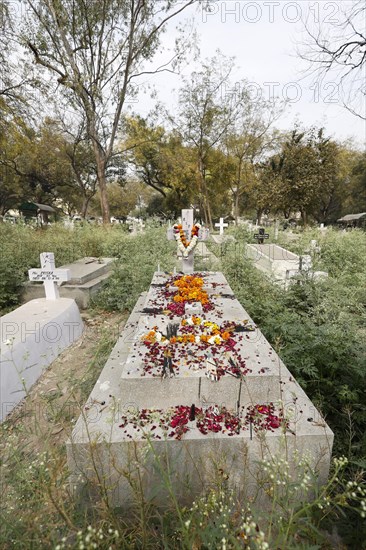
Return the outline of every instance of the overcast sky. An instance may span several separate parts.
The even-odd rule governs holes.
[[[328,134],[339,140],[353,139],[360,147],[365,141],[366,131],[365,122],[348,112],[342,105],[342,91],[339,87],[336,75],[328,75],[322,83],[313,77],[304,78],[304,72],[307,66],[297,55],[296,50],[300,42],[305,38],[303,20],[307,19],[313,26],[319,21],[326,33],[332,24],[342,19],[342,10],[350,3],[346,1],[312,1],[304,0],[293,2],[284,0],[270,1],[243,1],[221,1],[209,2],[208,8],[200,7],[185,11],[185,17],[193,16],[198,35],[202,59],[213,56],[218,48],[227,56],[235,56],[238,69],[231,75],[234,82],[246,78],[263,98],[270,99],[275,95],[291,100],[284,115],[276,125],[281,128],[289,128],[296,119],[306,126],[317,125],[324,125]],[[144,82],[154,83],[158,94],[158,99],[174,110],[181,79],[178,75],[165,74],[149,77]],[[147,113],[154,103],[145,95],[141,95],[137,103],[131,104],[132,109],[143,115]],[[171,43],[175,36],[173,24],[164,38],[164,43]],[[182,69],[182,74],[187,75],[198,66],[192,63]]]

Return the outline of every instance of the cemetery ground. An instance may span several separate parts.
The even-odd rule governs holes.
[[[118,257],[115,272],[97,298],[93,308],[83,314],[86,330],[82,340],[61,355],[44,374],[24,402],[0,428],[2,500],[0,548],[188,548],[192,549],[231,548],[361,548],[366,539],[365,516],[366,423],[365,358],[366,267],[365,263],[366,235],[360,231],[345,233],[330,230],[321,235],[316,229],[297,234],[293,240],[280,232],[279,244],[298,254],[304,253],[312,238],[317,238],[321,247],[319,257],[314,258],[317,268],[327,270],[330,275],[328,280],[316,282],[305,280],[286,291],[273,284],[245,258],[244,244],[253,237],[243,228],[234,231],[237,242],[207,245],[221,262],[221,268],[236,295],[324,416],[335,433],[334,457],[328,485],[317,494],[316,486],[300,466],[297,479],[282,479],[284,463],[267,464],[268,490],[274,502],[272,512],[264,514],[254,503],[240,502],[227,489],[225,480],[218,475],[216,487],[191,508],[181,508],[171,493],[171,502],[163,515],[137,493],[136,506],[128,515],[117,509],[110,509],[103,495],[88,509],[71,495],[64,445],[126,319],[141,292],[146,291],[159,262],[161,270],[172,271],[175,264],[175,243],[167,243],[164,229],[148,227],[145,234],[132,237],[115,228],[78,228],[71,232],[57,226],[45,232],[21,227],[0,227],[2,247],[0,262],[0,305],[3,310],[16,306],[29,267],[37,267],[40,251],[53,250],[58,266],[84,256]],[[289,496],[302,482],[312,497],[294,505]],[[196,270],[211,269],[198,259]],[[285,490],[279,490],[278,482],[284,483]]]

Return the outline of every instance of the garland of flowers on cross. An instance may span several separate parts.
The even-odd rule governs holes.
[[[193,209],[182,209],[181,216],[181,222],[176,224],[167,230],[167,236],[169,240],[176,240],[178,246],[178,250],[182,255],[182,269],[183,273],[194,273],[194,268],[193,253],[199,241],[204,241],[208,239],[209,235],[209,230],[203,227],[198,223],[194,223],[194,214]]]
[[[201,226],[198,222],[191,228],[191,240],[187,241],[186,235],[181,224],[175,224],[173,227],[175,236],[178,246],[178,248],[182,253],[185,258],[187,258],[190,252],[194,250],[197,245],[199,233]]]

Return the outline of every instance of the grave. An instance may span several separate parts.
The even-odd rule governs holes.
[[[13,311],[1,317],[0,323],[1,337],[0,362],[0,422],[2,422],[18,403],[24,398],[31,387],[37,380],[45,368],[49,366],[60,353],[74,342],[82,335],[83,325],[78,308],[74,300],[66,298],[59,298],[57,282],[69,280],[70,274],[67,269],[54,269],[54,255],[50,253],[41,253],[41,269],[29,269],[29,275],[32,280],[42,281],[46,297],[30,301]]]
[[[299,270],[300,257],[299,256],[276,244],[269,244],[247,244],[246,249],[246,256],[252,260],[255,267],[274,277],[275,280],[284,281],[286,280],[286,272],[290,270]]]
[[[137,485],[146,497],[162,507],[167,503],[169,490],[164,483],[164,476],[169,475],[174,493],[181,504],[189,504],[199,494],[210,487],[219,471],[239,498],[253,496],[257,490],[257,478],[262,470],[257,461],[278,455],[290,461],[291,469],[295,469],[296,455],[309,454],[309,460],[319,475],[320,484],[325,482],[328,474],[333,438],[332,432],[275,352],[235,297],[223,274],[218,271],[187,275],[162,273],[155,273],[147,294],[141,295],[90,396],[67,444],[67,454],[72,487],[76,492],[93,497],[93,491],[102,485],[111,506],[129,507],[135,502]]]
[[[114,258],[85,257],[73,262],[60,267],[59,270],[68,270],[70,274],[69,280],[65,281],[58,281],[62,283],[58,290],[61,297],[74,299],[80,309],[84,309],[88,307],[90,300],[94,294],[98,292],[111,274]],[[30,300],[42,297],[43,293],[42,284],[41,286],[36,278],[25,284],[22,296],[22,301],[27,302]]]
[[[292,279],[296,280],[305,274],[310,278],[317,279],[327,277],[329,273],[322,271],[314,271],[313,268],[312,256],[308,254],[301,256],[297,255],[278,245],[274,244],[246,244],[246,257],[250,258],[255,266],[262,271],[269,275],[277,282],[283,284],[287,287]],[[314,255],[318,249],[314,249],[314,244],[311,244],[311,250]]]
[[[235,241],[235,239],[233,236],[224,234],[224,228],[228,227],[230,225],[226,223],[224,223],[224,218],[221,217],[219,223],[214,224],[216,225],[214,226],[219,228],[219,235],[211,235],[211,240],[216,244],[223,244],[229,241]]]

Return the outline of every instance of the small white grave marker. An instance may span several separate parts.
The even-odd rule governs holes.
[[[229,226],[228,225],[227,223],[224,223],[224,220],[221,216],[219,223],[215,223],[215,227],[219,227],[220,231],[219,232],[220,235],[223,235],[224,233],[224,228]]]
[[[276,219],[275,222],[274,236],[274,240],[276,241],[278,240],[279,230],[279,220]]]
[[[45,292],[47,300],[55,300],[59,298],[59,294],[58,283],[70,280],[71,277],[69,269],[56,269],[55,267],[54,254],[50,252],[45,252],[40,254],[41,269],[30,269],[28,272],[30,281],[36,281],[44,283]]]

